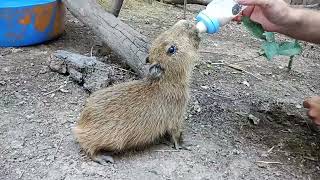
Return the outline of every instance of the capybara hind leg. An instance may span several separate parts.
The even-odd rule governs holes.
[[[93,161],[94,161],[102,165],[107,165],[105,164],[112,163],[113,165],[114,161],[114,160],[112,156],[112,153],[108,152],[102,152],[100,153],[96,153],[98,154],[94,155],[91,157]]]
[[[178,150],[190,150],[190,149],[186,147],[181,144],[182,136],[182,132],[179,130],[174,130],[172,133],[172,139],[174,146],[175,149]]]

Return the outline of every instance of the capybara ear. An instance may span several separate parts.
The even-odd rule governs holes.
[[[160,80],[162,76],[164,73],[164,68],[158,63],[156,64],[152,64],[149,69],[149,75],[151,79],[156,80]]]

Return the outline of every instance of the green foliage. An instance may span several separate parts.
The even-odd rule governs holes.
[[[242,21],[244,25],[248,30],[248,31],[252,33],[251,34],[257,38],[261,39],[265,39],[264,32],[265,32],[261,25],[262,24],[259,24],[255,22],[251,21],[249,17],[242,17]]]
[[[296,40],[292,42],[284,41],[286,42],[280,42],[276,41],[274,32],[266,32],[260,24],[255,22],[251,21],[249,17],[244,17],[243,16],[242,21],[247,30],[255,37],[260,39],[264,41],[261,48],[263,52],[263,54],[268,60],[272,60],[275,56],[283,55],[284,56],[289,56],[290,58],[288,68],[290,71],[292,66],[294,56],[299,55],[302,53],[302,47],[297,40]]]
[[[263,34],[265,35],[267,43],[268,42],[275,42],[275,37],[274,33],[270,32],[264,32]]]
[[[278,55],[279,44],[275,42],[267,42],[267,41],[262,44],[262,49],[264,53],[264,54],[267,58],[268,60],[272,60],[274,57]]]
[[[280,46],[278,52],[281,55],[288,56],[292,57],[290,56],[298,55],[302,53],[302,48],[300,44],[299,44],[297,40],[293,41],[295,42],[284,42],[280,43]]]

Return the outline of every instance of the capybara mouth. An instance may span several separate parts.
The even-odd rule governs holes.
[[[199,34],[200,34],[196,27],[196,23],[188,20],[180,20],[179,23],[181,23],[183,28],[187,33],[190,39],[192,40],[194,47],[198,49],[199,48],[199,44],[201,40]]]

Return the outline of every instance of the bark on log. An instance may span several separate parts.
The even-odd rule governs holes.
[[[138,32],[120,20],[110,13],[106,12],[95,0],[63,0],[66,6],[72,14],[82,22],[93,30],[97,36],[112,49],[115,54],[117,54],[122,62],[128,65],[140,76],[144,76],[145,72],[144,67],[150,46],[148,38]]]

